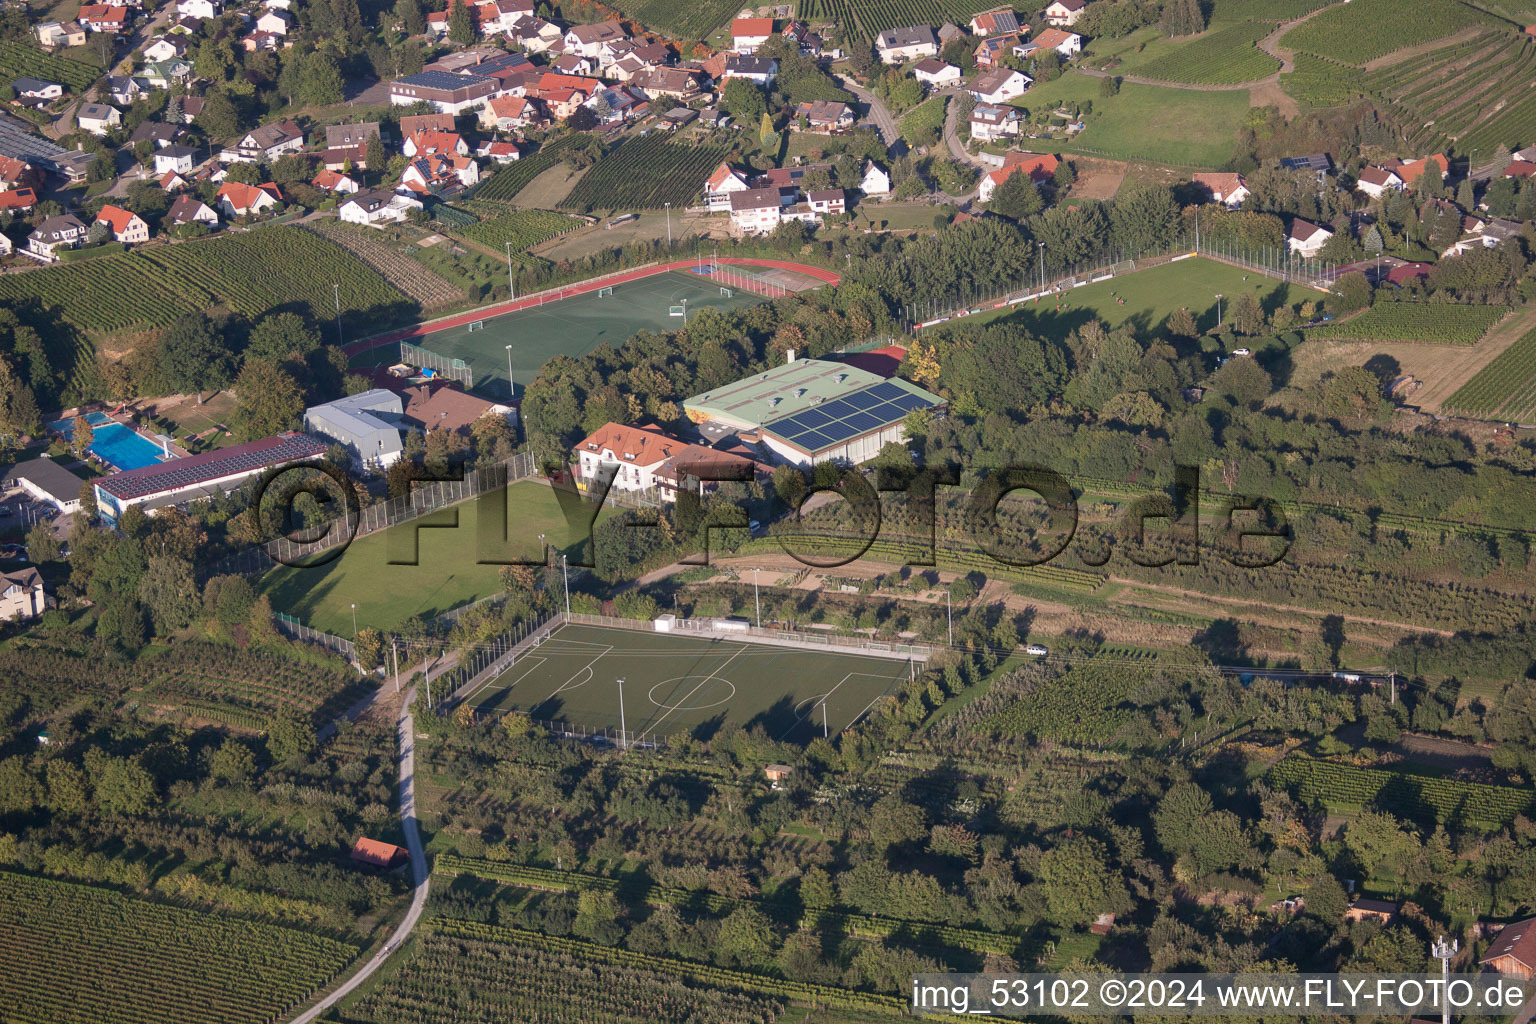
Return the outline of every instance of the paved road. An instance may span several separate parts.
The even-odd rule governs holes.
[[[410,709],[417,692],[412,688],[405,694],[397,724],[400,812],[402,828],[410,854],[414,888],[410,906],[405,916],[382,950],[376,953],[345,982],[309,1009],[292,1019],[292,1024],[311,1024],[375,973],[410,935],[424,910],[429,888],[429,872],[417,825],[414,801],[414,724]]]
[[[879,97],[860,86],[850,78],[840,75],[836,75],[837,82],[851,92],[866,107],[866,117],[875,124],[888,150],[900,140],[899,127],[896,120]]]

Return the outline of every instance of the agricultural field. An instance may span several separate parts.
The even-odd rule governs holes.
[[[63,84],[72,93],[80,94],[103,74],[102,69],[86,63],[46,53],[36,47],[26,43],[9,41],[0,43],[0,74],[8,82],[18,77],[32,77]]]
[[[796,9],[798,17],[816,23],[836,21],[853,37],[869,40],[885,29],[924,24],[938,26],[948,22],[964,26],[975,13],[995,8],[996,4],[981,0],[801,0]]]
[[[274,712],[295,712],[319,725],[329,721],[365,694],[371,687],[338,661],[329,664],[255,650],[239,650],[188,641],[171,649],[155,649],[140,661],[146,702],[156,705],[173,705],[194,715],[253,729],[263,729],[265,720]]]
[[[135,253],[99,257],[75,263],[63,263],[18,273],[0,275],[0,301],[25,303],[34,301],[46,308],[57,309],[63,318],[85,331],[102,334],[144,330],[166,326],[179,317],[212,303],[208,293],[189,287],[156,264]]]
[[[901,138],[907,142],[909,146],[924,144],[927,140],[937,138],[942,131],[945,119],[947,106],[947,96],[934,96],[923,102],[900,118],[899,127]]]
[[[252,319],[274,308],[297,309],[317,322],[331,321],[337,314],[332,284],[339,285],[340,314],[350,327],[381,326],[403,318],[411,312],[412,303],[377,272],[348,251],[313,232],[284,226],[273,226],[203,242],[149,247],[137,254],[189,290],[194,289]]]
[[[1210,18],[1212,25],[1249,20],[1279,22],[1298,18],[1326,5],[1333,0],[1216,0]]]
[[[321,219],[305,225],[309,230],[313,230],[350,252],[384,277],[387,282],[413,300],[424,310],[433,310],[464,300],[466,296],[465,290],[433,272],[405,253],[408,244],[398,241],[386,241],[384,234],[373,228],[345,224],[329,219]]]
[[[1309,803],[1320,803],[1331,809],[1355,810],[1374,806],[1413,821],[1442,823],[1452,823],[1492,830],[1508,824],[1518,815],[1530,813],[1534,795],[1528,789],[1484,784],[1352,766],[1292,755],[1279,762],[1270,772],[1267,778]]]
[[[1353,0],[1349,3],[1337,5],[1294,28],[1279,41],[1282,46],[1348,64],[1362,64],[1395,51],[1448,36],[1464,28],[1494,21],[1489,15],[1457,0]]]
[[[564,151],[586,140],[575,133],[562,136],[545,144],[535,153],[503,166],[475,190],[475,199],[503,202],[511,202],[534,178],[560,161]]]
[[[1232,84],[1256,80],[1271,74],[1281,66],[1277,60],[1254,45],[1272,30],[1270,23],[1251,21],[1212,30],[1166,54],[1143,63],[1128,62],[1123,71],[1138,76],[1174,82],[1204,84]]]
[[[513,259],[526,265],[541,261],[529,254],[528,250],[537,245],[583,226],[581,219],[548,210],[506,211],[503,206],[494,216],[457,230],[457,234],[503,253],[510,242]]]
[[[611,150],[580,179],[559,207],[581,211],[597,209],[606,210],[661,209],[666,202],[680,209],[691,204],[697,197],[704,179],[729,153],[727,146],[695,145],[671,141],[669,134],[654,132],[649,136],[632,138]]]
[[[1132,161],[1147,161],[1197,169],[1215,169],[1230,160],[1238,132],[1251,107],[1245,90],[1204,91],[1125,83],[1114,97],[1101,97],[1099,79],[1072,70],[1051,82],[1035,86],[1012,103],[1029,110],[1053,109],[1065,102],[1093,102],[1093,113],[1086,118],[1086,129],[1075,138],[1054,140],[1050,144],[1054,151]]]
[[[1471,345],[1479,341],[1511,311],[1509,307],[1442,303],[1380,302],[1361,314],[1342,322],[1308,330],[1306,336],[1308,340],[1401,341],[1456,345]]]
[[[7,1021],[34,1022],[90,1021],[94,1024],[127,1024],[149,1020],[176,1021],[180,1024],[237,1024],[278,1018],[328,981],[356,957],[358,947],[309,931],[256,922],[129,896],[108,889],[0,872],[0,960],[0,1001]]]
[[[1342,104],[1364,93],[1362,71],[1305,53],[1297,53],[1294,62],[1294,71],[1280,75],[1280,86],[1301,105],[1325,107]]]
[[[1536,416],[1536,330],[1521,337],[1442,403],[1444,411],[1475,417],[1517,422],[1531,422]]]
[[[704,39],[715,29],[730,20],[740,6],[732,0],[696,0],[682,5],[674,0],[616,0],[613,6],[627,16],[671,38],[682,41],[695,41]]]
[[[1042,684],[1013,706],[989,718],[987,725],[1002,734],[1021,737],[1025,736],[1077,744],[1109,742],[1131,717],[1129,710],[1121,707],[1147,679],[1146,670],[1117,663],[1098,663],[1090,661]]]

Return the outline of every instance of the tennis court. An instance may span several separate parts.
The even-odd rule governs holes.
[[[650,738],[688,732],[707,738],[725,726],[760,727],[772,738],[805,743],[826,731],[835,734],[860,719],[876,700],[908,679],[911,669],[905,660],[716,638],[568,623],[556,627],[546,640],[527,649],[503,674],[467,695],[465,702],[484,715],[520,711],[540,720],[565,723],[593,730],[619,728],[621,678],[624,705],[623,724],[629,736]]]
[[[737,308],[763,302],[763,296],[735,288],[726,296],[717,282],[691,272],[675,271],[613,286],[611,294],[589,293],[549,302],[541,306],[480,321],[481,327],[455,327],[412,340],[414,344],[446,357],[465,360],[473,371],[474,391],[488,395],[505,394],[510,350],[512,378],[519,392],[535,379],[546,362],[556,355],[581,356],[606,343],[616,348],[639,330],[675,330],[683,327],[684,317],[672,315],[672,307],[686,306],[689,316],[702,307]],[[390,350],[378,350],[378,359]]]

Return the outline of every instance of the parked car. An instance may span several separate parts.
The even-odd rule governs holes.
[[[1024,649],[1026,654],[1035,657],[1046,657],[1049,653],[1048,648],[1039,644],[1029,644]]]

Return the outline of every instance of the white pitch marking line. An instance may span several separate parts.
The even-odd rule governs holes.
[[[723,663],[707,675],[679,700],[670,706],[660,718],[648,724],[653,733],[674,711],[685,705],[702,686],[715,680],[728,665],[748,649],[748,645],[742,644],[740,648]]]
[[[524,665],[523,671],[516,678],[506,685],[503,689],[510,690],[523,680],[527,675],[542,664],[546,659],[536,656],[526,656],[516,660],[513,667]],[[464,703],[468,704],[472,703],[471,698],[482,691],[497,680],[486,680],[476,690],[466,697]],[[530,661],[532,664],[523,664]]]

